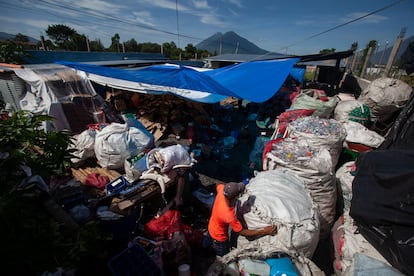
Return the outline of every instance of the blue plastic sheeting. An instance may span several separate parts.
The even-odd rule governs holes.
[[[294,58],[290,59],[271,60],[261,61],[256,61],[246,62],[204,72],[206,74],[222,85],[235,93],[237,98],[247,100],[254,102],[263,102],[271,98],[280,89],[293,67],[293,65],[300,59]]]
[[[281,87],[295,64],[299,59],[294,58],[289,59],[246,62],[212,70],[199,71],[189,67],[173,65],[156,65],[134,69],[123,69],[99,66],[74,62],[58,61],[56,63],[70,67],[88,73],[109,78],[148,85],[149,88],[147,93],[172,93],[192,100],[204,102],[217,102],[229,96],[254,102],[263,102],[271,98]],[[192,93],[198,94],[198,92],[212,94],[202,99],[192,97]],[[220,95],[216,98],[214,95]],[[109,82],[107,85],[111,86]]]
[[[307,71],[303,68],[298,68],[294,67],[290,72],[289,75],[300,83],[302,83],[304,79],[305,71]]]

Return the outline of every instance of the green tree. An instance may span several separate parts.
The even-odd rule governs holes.
[[[73,34],[70,40],[66,42],[66,45],[68,50],[77,51],[87,51],[87,38],[85,35],[76,33],[74,34]]]
[[[120,50],[120,44],[119,46],[120,41],[120,37],[118,33],[115,33],[113,37],[111,37],[111,44],[109,48],[110,51],[115,52],[119,52]]]
[[[373,48],[371,50],[371,55],[372,53],[372,52],[377,46],[377,41],[375,40],[370,40],[364,50],[363,49],[362,62],[360,63],[364,64],[368,54],[369,48]]]
[[[62,24],[57,24],[53,25],[49,25],[47,31],[46,29],[46,33],[56,46],[63,49],[67,49],[67,43],[72,37],[74,35],[77,33],[74,29]]]
[[[144,42],[146,43],[141,43],[141,52],[148,53],[160,53],[161,51],[161,45],[157,44],[158,43]]]
[[[320,50],[320,54],[328,54],[333,53],[337,50],[334,48],[328,48]]]
[[[173,51],[177,48],[175,43],[173,42],[166,42],[162,44],[163,48],[163,52],[165,57],[172,59],[172,56],[171,58]]]
[[[24,61],[24,56],[28,57],[29,55],[28,53],[24,51],[22,46],[20,43],[16,43],[12,41],[8,41],[4,42],[0,42],[0,62],[2,62],[14,64],[22,64]]]
[[[211,56],[211,53],[206,50],[197,50],[198,55],[198,59],[201,59]]]
[[[358,49],[358,42],[353,42],[351,46],[350,50],[353,50],[354,51]]]
[[[29,42],[29,38],[27,36],[20,33],[19,33],[15,36],[14,41],[19,42],[25,43]]]
[[[130,52],[138,52],[139,49],[137,41],[133,38],[129,40],[125,42],[124,41],[125,51]]]
[[[55,271],[57,267],[68,268],[77,268],[80,264],[80,260],[92,260],[105,251],[104,243],[110,238],[100,235],[97,231],[97,224],[89,223],[81,227],[70,219],[68,214],[61,209],[61,205],[52,198],[53,193],[49,192],[50,184],[50,179],[66,175],[71,156],[68,147],[71,143],[71,137],[67,131],[60,131],[46,132],[41,128],[44,122],[54,120],[50,116],[31,113],[26,111],[18,111],[9,116],[5,116],[0,119],[0,151],[3,156],[0,163],[0,242],[4,251],[9,253],[1,259],[8,265],[1,268],[4,275],[40,275],[47,271]],[[32,176],[27,176],[29,169]],[[76,271],[81,275],[87,274]]]
[[[176,46],[176,44],[172,41],[169,43],[164,43],[164,55],[167,57],[172,60],[178,60],[180,57],[181,52],[182,54],[182,50]]]
[[[197,48],[190,43],[191,44],[187,44],[186,48],[185,46],[184,59],[191,59],[195,58],[195,54],[197,53]]]
[[[90,41],[90,50],[92,51],[96,51],[101,52],[99,51],[104,51],[105,48],[99,39],[95,39],[94,41]]]
[[[44,41],[45,43],[46,50],[53,50],[57,49],[57,45],[56,47],[50,39],[48,39]],[[38,42],[37,46],[40,48],[41,46],[42,48],[42,46],[41,42]]]

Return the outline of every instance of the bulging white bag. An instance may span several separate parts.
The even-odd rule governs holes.
[[[119,169],[124,167],[124,163],[127,158],[137,155],[142,152],[148,147],[150,147],[153,138],[146,133],[139,129],[134,127],[129,127],[127,124],[111,123],[98,132],[95,139],[95,153],[99,166],[110,169]]]
[[[386,77],[382,77],[371,82],[367,88],[362,91],[357,101],[367,104],[369,106],[371,113],[371,120],[374,122],[382,122],[386,121],[392,116],[394,112],[402,108],[407,103],[412,91],[412,87],[406,83],[400,80]]]
[[[96,130],[92,129],[87,129],[80,133],[80,134],[73,136],[73,145],[70,146],[69,149],[74,149],[74,152],[71,154],[75,156],[70,160],[75,164],[76,164],[87,159],[95,156],[94,146],[95,142]]]
[[[316,207],[311,198],[311,197],[302,180],[293,174],[284,170],[273,170],[260,172],[247,184],[245,192],[240,198],[240,205],[237,209],[237,213],[238,217],[243,217],[248,229],[258,229],[270,225],[277,225],[278,231],[276,235],[272,236],[264,236],[253,241],[249,241],[244,236],[239,236],[237,243],[237,248],[223,257],[229,260],[236,256],[252,256],[252,252],[257,256],[269,255],[273,252],[281,251],[291,255],[300,255],[311,257],[315,250],[319,240],[319,215]]]

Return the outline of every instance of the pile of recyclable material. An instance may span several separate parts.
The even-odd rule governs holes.
[[[301,137],[306,139],[314,148],[322,147],[326,147],[330,153],[332,158],[332,167],[336,167],[338,160],[343,148],[343,143],[346,136],[346,131],[340,122],[333,119],[326,119],[313,116],[306,117],[301,117],[288,124],[288,136],[292,138],[297,138]]]

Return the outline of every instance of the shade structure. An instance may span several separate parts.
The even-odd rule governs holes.
[[[87,78],[102,85],[135,92],[151,94],[162,94],[169,93],[195,101],[207,103],[214,103],[222,100],[227,97],[233,97],[259,103],[267,100],[273,96],[281,87],[295,64],[299,60],[296,58],[288,59],[245,62],[211,70],[173,64],[155,65],[140,68],[124,69],[99,66],[90,64],[64,61],[58,61],[56,63],[76,69],[80,74],[86,74]]]

